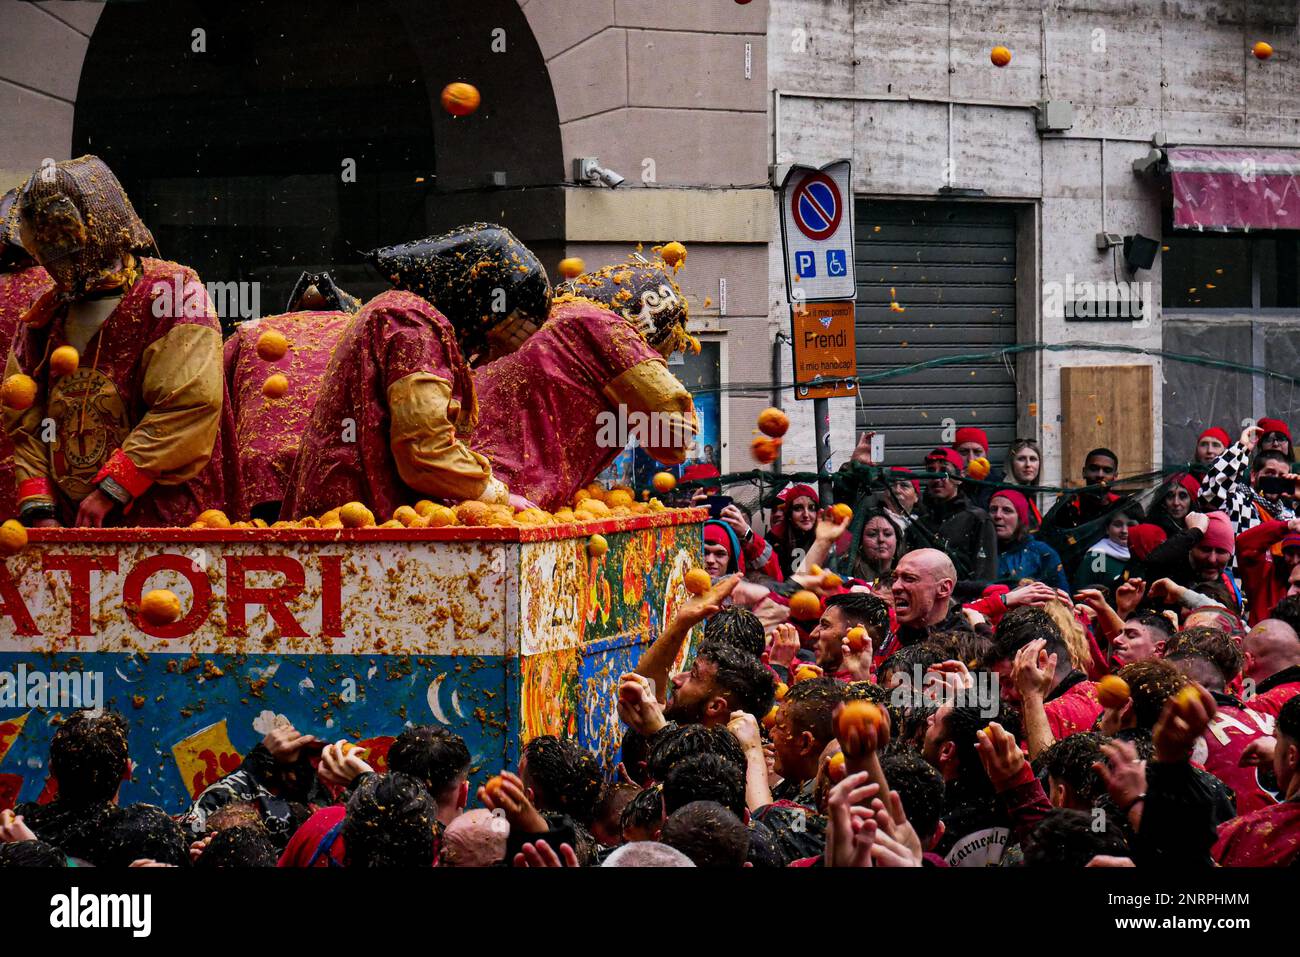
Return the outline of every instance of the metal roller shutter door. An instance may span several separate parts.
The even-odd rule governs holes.
[[[887,201],[860,199],[855,201],[857,288],[855,308],[858,374],[863,375],[943,357],[992,351],[1016,343],[1016,234],[1014,210],[1006,206],[960,203]],[[859,430],[873,429],[886,435],[886,464],[918,466],[926,453],[942,442],[943,419],[984,428],[990,437],[992,463],[1001,465],[1016,428],[1016,394],[1012,361],[994,358],[947,365],[863,385],[856,415]],[[905,312],[891,312],[891,286]]]

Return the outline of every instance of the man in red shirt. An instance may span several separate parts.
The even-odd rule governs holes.
[[[1239,534],[1236,543],[1237,564],[1248,601],[1249,623],[1253,625],[1261,621],[1288,591],[1290,577],[1300,566],[1300,519],[1266,521]]]
[[[1245,655],[1244,673],[1249,691],[1243,695],[1246,708],[1276,716],[1286,702],[1300,693],[1300,638],[1292,625],[1279,618],[1268,618],[1256,625],[1245,637],[1242,648]]]
[[[1095,683],[1088,680],[1085,673],[1073,668],[1068,648],[1058,626],[1041,608],[1029,606],[1014,609],[1001,619],[995,633],[995,645],[986,662],[999,675],[1002,698],[1022,703],[1025,728],[1031,757],[1035,757],[1054,741],[1090,729],[1103,710],[1097,699]]]
[[[1300,859],[1300,700],[1293,698],[1282,707],[1275,726],[1276,745],[1273,754],[1273,768],[1281,793],[1281,802],[1233,819],[1220,826],[1217,841],[1212,850],[1214,860],[1224,866],[1290,866]]]
[[[1246,709],[1238,699],[1227,691],[1227,686],[1239,669],[1233,669],[1233,674],[1225,674],[1221,655],[1212,655],[1206,650],[1180,647],[1165,659],[1185,676],[1201,685],[1212,694],[1218,707],[1207,728],[1194,746],[1192,759],[1228,786],[1235,793],[1237,813],[1244,815],[1277,803],[1273,780],[1261,780],[1261,768],[1254,764],[1242,765],[1242,755],[1250,743],[1273,736],[1274,716]],[[1225,636],[1225,647],[1235,648],[1235,644]]]

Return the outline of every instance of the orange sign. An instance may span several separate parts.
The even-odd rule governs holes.
[[[793,351],[795,387],[795,398],[800,400],[858,395],[856,383],[852,381],[817,387],[804,385],[820,377],[856,379],[855,309],[853,301],[830,301],[796,304],[793,313]]]

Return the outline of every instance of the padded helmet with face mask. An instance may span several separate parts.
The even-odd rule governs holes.
[[[648,344],[665,356],[686,348],[690,341],[686,328],[690,316],[686,298],[670,274],[670,267],[661,261],[650,261],[634,253],[626,262],[602,267],[561,283],[556,289],[556,296],[570,296],[592,300],[621,315],[636,327]]]
[[[429,238],[374,250],[367,257],[396,288],[414,293],[428,300],[454,325],[467,356],[475,354],[486,344],[488,332],[518,344],[543,324],[550,309],[552,290],[545,270],[538,257],[505,228],[495,224],[475,223]]]
[[[135,275],[133,254],[157,251],[154,238],[135,211],[120,182],[104,162],[91,154],[79,158],[43,165],[22,188],[17,202],[22,243],[52,277],[64,302],[74,301],[96,291],[119,288]]]

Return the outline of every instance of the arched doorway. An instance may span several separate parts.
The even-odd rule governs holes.
[[[477,219],[503,222],[548,260],[563,243],[563,161],[556,107],[544,61],[516,0],[476,0],[472,5],[423,0],[274,0],[146,0],[106,6],[91,38],[80,80],[73,131],[73,155],[94,152],[115,168],[166,257],[194,266],[206,282],[259,282],[261,313],[280,312],[293,282],[303,269],[332,268],[348,290],[365,297],[384,285],[362,262],[363,251]],[[473,117],[453,119],[439,107],[439,92],[451,80],[471,81],[482,91],[483,105]]]

